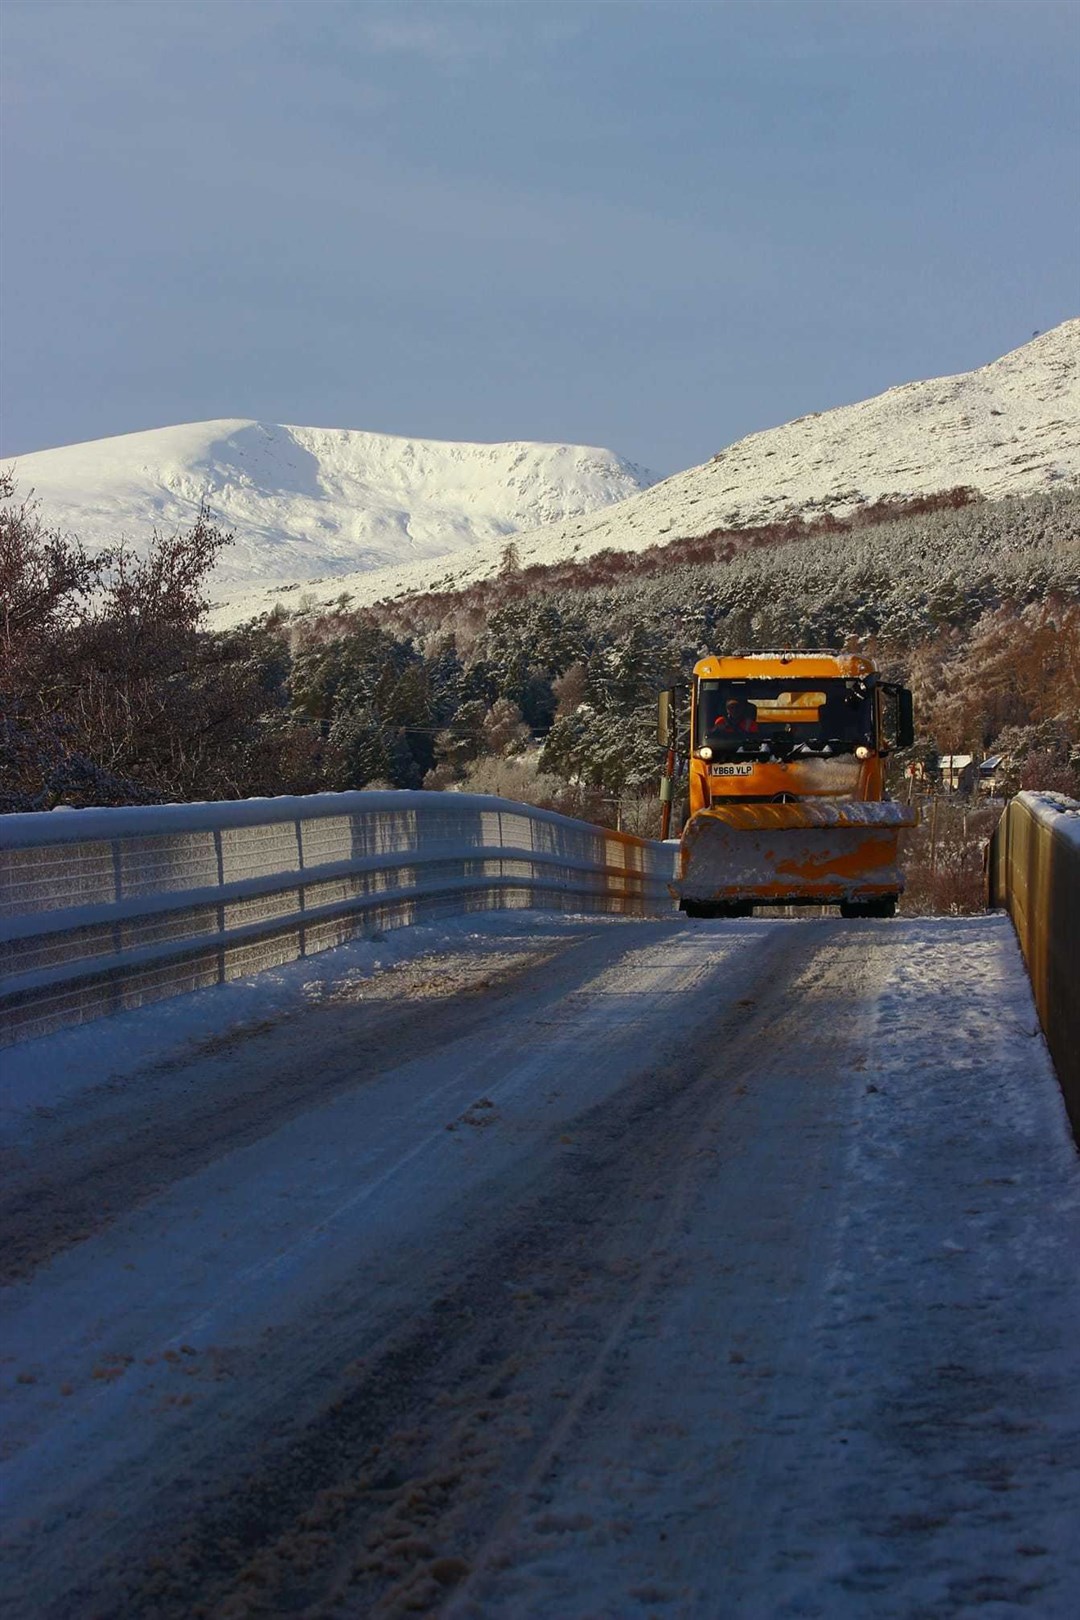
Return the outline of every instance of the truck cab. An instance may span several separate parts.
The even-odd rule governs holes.
[[[881,801],[884,796],[884,760],[891,748],[910,742],[910,693],[882,682],[873,662],[864,656],[828,653],[782,654],[705,657],[694,667],[690,701],[689,815],[717,803],[779,803],[810,799]]]
[[[705,657],[696,664],[691,685],[687,750],[688,806],[681,839],[680,874],[674,890],[682,910],[697,916],[746,915],[756,906],[837,903],[847,916],[892,916],[904,882],[898,863],[898,832],[917,821],[913,811],[886,798],[885,761],[890,751],[913,742],[912,699],[908,689],[884,681],[870,657],[850,653],[777,651]],[[669,746],[669,763],[676,751],[673,690],[661,698],[660,737]]]

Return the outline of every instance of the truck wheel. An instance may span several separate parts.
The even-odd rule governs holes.
[[[843,918],[891,918],[895,916],[897,904],[897,896],[887,896],[864,901],[849,901],[840,903],[840,913]]]
[[[684,900],[681,904],[681,908],[687,916],[700,919],[709,919],[747,917],[753,914],[753,903],[748,901],[723,902],[719,901],[707,902]]]

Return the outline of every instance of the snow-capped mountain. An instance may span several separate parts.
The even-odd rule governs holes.
[[[223,597],[268,587],[466,553],[485,541],[504,547],[507,536],[588,512],[648,487],[656,479],[606,449],[545,443],[472,444],[409,439],[358,431],[265,424],[246,420],[219,420],[147,431],[25,455],[14,464],[20,494],[36,493],[45,524],[77,535],[93,550],[126,538],[138,549],[156,528],[164,532],[190,527],[204,502],[218,526],[236,531],[234,544],[222,555],[214,582]]]
[[[586,557],[602,550],[633,551],[722,528],[755,526],[795,514],[849,513],[860,505],[970,485],[990,499],[1037,490],[1080,477],[1080,319],[1072,319],[988,365],[968,373],[901,385],[866,401],[811,415],[738,441],[701,466],[676,475],[613,505],[518,534],[515,541],[522,566]],[[498,571],[503,548],[486,545],[441,564],[377,571],[336,580],[336,591],[349,590],[358,605],[413,591],[457,588]],[[272,599],[250,598],[227,613],[233,620],[266,610]]]

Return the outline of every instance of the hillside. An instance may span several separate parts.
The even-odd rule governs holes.
[[[222,420],[158,429],[25,455],[15,466],[19,489],[36,493],[46,525],[75,533],[95,552],[124,537],[141,550],[154,528],[167,532],[190,527],[204,502],[215,524],[236,533],[215,574],[214,589],[224,597],[319,578],[466,553],[487,541],[501,547],[513,533],[582,515],[647,487],[652,476],[604,449],[568,445],[525,443],[475,444],[406,439],[365,432]]]
[[[1045,493],[870,511],[853,518],[738,531],[739,548],[729,556],[727,537],[515,571],[457,592],[427,592],[365,608],[273,613],[233,629],[207,633],[200,605],[213,549],[184,536],[133,570],[93,572],[37,529],[32,511],[0,508],[9,617],[2,670],[5,728],[0,740],[0,809],[27,810],[69,804],[246,797],[366,786],[469,787],[604,820],[627,798],[640,805],[643,829],[655,813],[655,693],[707,649],[860,644],[915,689],[920,745],[926,752],[1005,753],[1017,784],[1074,793],[1080,718],[1080,488],[1065,482]]]
[[[603,645],[624,636],[647,634],[668,662],[689,668],[704,647],[841,646],[850,638],[881,641],[902,656],[929,638],[970,629],[984,612],[1059,598],[1080,604],[1080,489],[1070,483],[1042,493],[912,512],[882,510],[877,522],[853,518],[835,530],[819,520],[788,536],[781,529],[745,531],[748,547],[723,561],[684,559],[677,544],[627,556],[608,552],[589,563],[534,566],[509,579],[477,582],[457,592],[410,595],[381,604],[376,617],[382,626],[431,646],[452,633],[458,646],[485,658],[492,629],[510,621],[516,628],[501,642],[519,645],[542,663],[546,625],[554,613],[586,629],[584,646]]]
[[[791,516],[850,515],[865,506],[966,486],[991,499],[1060,487],[1080,478],[1080,319],[1073,319],[994,362],[969,373],[901,385],[867,401],[821,413],[740,440],[703,465],[683,472],[602,510],[520,533],[515,542],[522,566],[585,558],[604,550],[635,551],[679,538],[707,535],[715,530],[764,526]],[[334,595],[347,590],[358,605],[411,592],[460,588],[498,572],[504,545],[478,546],[467,559],[448,561],[446,568],[412,567],[336,579]],[[274,599],[266,596],[236,602],[218,619],[222,624],[268,608]]]
[[[515,567],[502,532],[473,571],[429,560],[408,575],[360,575],[366,595],[335,579],[328,609],[312,587],[262,595],[277,611],[251,618],[251,596],[209,630],[201,609],[214,552],[206,537],[180,536],[133,569],[87,565],[43,533],[33,511],[0,501],[9,615],[0,762],[0,808],[243,797],[387,784],[402,788],[468,786],[602,820],[638,803],[644,829],[655,814],[655,692],[706,649],[861,644],[914,687],[921,751],[1005,754],[1014,784],[1075,793],[1080,729],[1080,491],[1074,353],[1080,328],[1076,321],[979,374],[911,388],[746,442],[710,463],[600,513],[521,536]],[[290,454],[289,500],[300,485],[300,431],[237,425],[212,440],[219,468],[233,455],[228,494],[257,504]],[[796,506],[753,484],[753,468],[777,461],[776,487],[791,497],[798,487],[767,447],[813,434],[816,461],[833,446],[832,491]],[[439,446],[427,462],[414,445],[409,487],[431,490],[465,447]],[[726,489],[739,465],[756,500],[732,509]],[[206,425],[186,430],[189,465],[207,445]],[[456,488],[476,492],[476,460],[465,455]],[[326,500],[328,454],[312,476],[312,500]],[[850,470],[874,461],[893,470],[853,484]],[[1011,408],[1010,443],[989,441],[998,421]],[[898,484],[899,441],[908,444],[907,492]],[[246,485],[234,472],[241,450],[250,451]],[[951,451],[945,454],[947,400],[952,399]],[[405,477],[400,452],[383,482]],[[973,449],[968,464],[956,448],[962,431]],[[485,447],[493,464],[515,447]],[[454,588],[454,572],[479,575]]]

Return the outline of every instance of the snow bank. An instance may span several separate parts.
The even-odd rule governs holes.
[[[1031,813],[1057,837],[1064,839],[1071,845],[1080,847],[1080,803],[1060,793],[1027,791],[1017,796],[1019,801],[1030,809]]]

